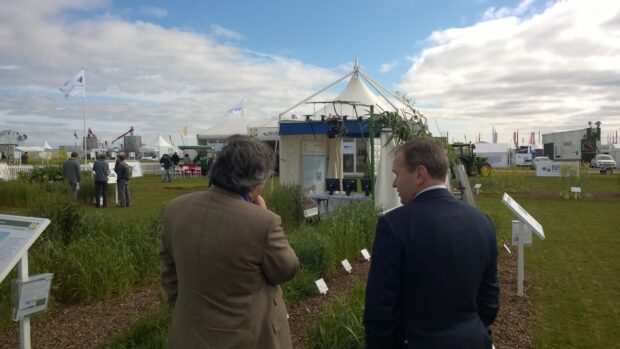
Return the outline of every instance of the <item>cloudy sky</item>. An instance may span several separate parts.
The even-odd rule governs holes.
[[[101,139],[111,141],[133,126],[146,144],[160,133],[180,144],[183,128],[188,125],[190,136],[223,120],[240,117],[226,112],[244,99],[245,119],[268,120],[348,72],[358,56],[362,69],[387,87],[410,97],[428,118],[431,133],[447,132],[451,139],[490,140],[492,127],[497,128],[500,142],[509,142],[515,129],[525,138],[532,131],[543,133],[586,128],[588,121],[602,121],[603,137],[620,129],[620,1],[451,0],[437,1],[388,0],[338,1],[317,0],[310,2],[275,0],[266,4],[256,1],[187,1],[53,0],[2,1],[0,13],[0,130],[11,129],[29,135],[28,145],[42,145],[45,139],[53,146],[74,144],[74,132],[83,135],[83,120]],[[64,98],[58,88],[82,68],[86,68],[86,98]]]

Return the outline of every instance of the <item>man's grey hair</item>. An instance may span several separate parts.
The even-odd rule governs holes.
[[[272,172],[274,163],[274,151],[265,143],[255,138],[241,135],[234,135],[228,138],[227,143],[219,153],[210,170],[210,183],[236,193],[247,193],[257,186],[262,184],[268,179]]]

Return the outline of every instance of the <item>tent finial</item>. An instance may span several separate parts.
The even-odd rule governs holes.
[[[359,60],[357,54],[356,57],[354,65],[354,68],[353,68],[355,72],[359,71]]]

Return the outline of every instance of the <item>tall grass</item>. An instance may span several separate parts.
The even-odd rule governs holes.
[[[339,262],[343,259],[354,259],[358,256],[360,250],[371,246],[374,238],[374,230],[376,219],[376,210],[372,201],[355,202],[343,206],[326,219],[313,226],[304,225],[288,238],[300,261],[301,269],[295,279],[283,286],[286,300],[289,304],[316,292],[313,281],[321,277],[330,277],[336,270]]]
[[[264,190],[263,193],[265,200],[269,209],[277,213],[282,219],[282,224],[285,232],[289,233],[297,229],[302,223],[304,219],[304,210],[303,206],[304,196],[300,185],[285,185],[274,187],[268,190]]]
[[[350,294],[338,298],[319,316],[308,330],[308,349],[362,349],[366,347],[363,320],[365,289],[365,283],[359,283],[355,285]]]
[[[36,201],[29,203],[28,211],[30,215],[49,218],[52,222],[29,251],[30,274],[48,272],[54,273],[51,296],[52,302],[65,304],[78,303],[87,303],[130,291],[136,284],[155,279],[158,271],[158,244],[159,219],[155,217],[128,219],[115,219],[99,211],[86,215],[83,208],[69,195],[62,195],[47,193],[39,188]],[[8,295],[10,282],[15,276],[14,272],[0,284],[0,319],[8,319],[11,306]],[[28,194],[37,190],[27,189]],[[0,324],[0,328],[6,326],[5,322]]]

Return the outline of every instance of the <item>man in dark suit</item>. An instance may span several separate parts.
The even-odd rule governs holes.
[[[499,311],[499,286],[497,278],[497,248],[494,228],[488,217],[475,208],[453,197],[444,184],[448,166],[446,152],[440,142],[431,138],[423,138],[405,144],[398,149],[393,163],[394,181],[403,206],[389,212],[378,219],[366,294],[365,320],[367,348],[492,348],[489,328]]]
[[[161,279],[168,296],[168,301],[173,308],[168,348],[255,348],[288,349],[292,347],[286,309],[280,284],[292,279],[298,271],[299,261],[289,244],[282,228],[280,217],[267,209],[265,202],[260,195],[263,185],[270,175],[273,167],[274,151],[259,140],[245,136],[232,136],[222,150],[210,173],[211,186],[208,190],[185,195],[171,202],[165,211],[160,256],[162,262]]]

